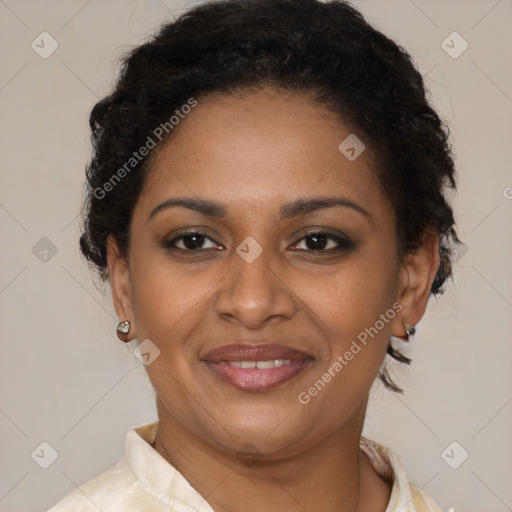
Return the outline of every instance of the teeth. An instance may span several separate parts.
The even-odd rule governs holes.
[[[229,361],[228,364],[234,367],[248,369],[248,368],[269,369],[285,365],[287,366],[291,365],[291,360],[275,359],[277,360],[255,361]]]
[[[277,360],[275,361],[258,361],[256,365],[257,368],[260,369],[267,369],[275,367],[280,366],[281,366],[282,363],[282,360]],[[275,364],[275,363],[279,363],[277,362],[281,362],[281,364],[279,365]]]

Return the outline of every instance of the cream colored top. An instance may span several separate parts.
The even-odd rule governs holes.
[[[73,491],[46,512],[133,512],[137,511],[152,512],[214,512],[205,500],[188,482],[183,475],[163,458],[152,446],[156,436],[158,421],[128,431],[125,442],[125,455],[118,463]],[[361,437],[360,446],[368,456],[376,472],[392,484],[392,491],[386,512],[442,512],[429,495],[408,482],[403,468],[397,457],[390,450],[375,442]]]

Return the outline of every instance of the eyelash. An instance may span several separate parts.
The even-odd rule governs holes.
[[[304,235],[293,245],[297,245],[302,241],[309,237],[320,236],[337,243],[338,247],[327,249],[314,250],[312,249],[297,249],[300,251],[309,252],[315,254],[320,254],[322,253],[331,254],[335,252],[350,250],[354,248],[354,244],[350,240],[343,238],[321,231],[313,231]],[[193,230],[184,233],[168,241],[164,241],[164,247],[171,251],[179,251],[191,253],[209,249],[193,249],[195,250],[179,248],[174,245],[176,242],[188,237],[197,236],[201,236],[216,244],[221,245],[219,244],[204,232],[197,230]]]

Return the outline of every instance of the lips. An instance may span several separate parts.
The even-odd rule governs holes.
[[[247,391],[261,391],[272,388],[292,379],[309,366],[314,359],[311,355],[296,349],[282,345],[274,344],[233,344],[223,346],[208,352],[202,359],[215,376],[239,389]]]
[[[218,363],[224,361],[255,361],[274,360],[278,359],[300,361],[314,358],[312,356],[296,349],[282,345],[276,344],[233,344],[223,346],[208,352],[203,358],[203,360],[214,363]]]

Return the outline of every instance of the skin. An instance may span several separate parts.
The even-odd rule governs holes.
[[[152,168],[133,215],[127,259],[120,252],[113,236],[108,240],[108,265],[115,307],[120,320],[130,319],[132,327],[126,339],[151,340],[161,353],[146,369],[157,394],[159,426],[154,448],[185,476],[216,512],[279,510],[283,511],[366,512],[385,511],[392,488],[378,476],[359,447],[369,390],[383,362],[390,335],[405,336],[404,319],[414,326],[423,316],[439,262],[437,233],[426,233],[421,246],[401,262],[397,254],[394,211],[372,172],[373,163],[370,146],[354,161],[347,160],[337,146],[353,131],[336,116],[304,95],[264,89],[250,94],[200,96],[198,106],[181,122],[172,138],[153,155]],[[208,350],[243,339],[256,343],[266,341],[284,344],[311,354],[315,360],[294,379],[262,392],[241,391],[215,377],[201,359]],[[346,352],[359,333],[376,322],[397,301],[403,308],[306,406],[297,401],[298,394],[309,389]],[[290,218],[279,218],[283,203],[320,196],[344,197],[366,209],[368,217],[349,207],[333,206]],[[227,210],[225,218],[215,218],[179,206],[162,210],[150,219],[151,210],[173,196],[219,200]],[[353,248],[331,251],[338,243],[328,238],[315,254],[309,233],[319,231],[351,239]],[[208,235],[187,252],[184,239],[177,240],[174,251],[164,245],[188,229],[199,229]],[[235,250],[250,235],[264,250],[251,264],[245,261]],[[253,454],[247,463],[241,452]]]

